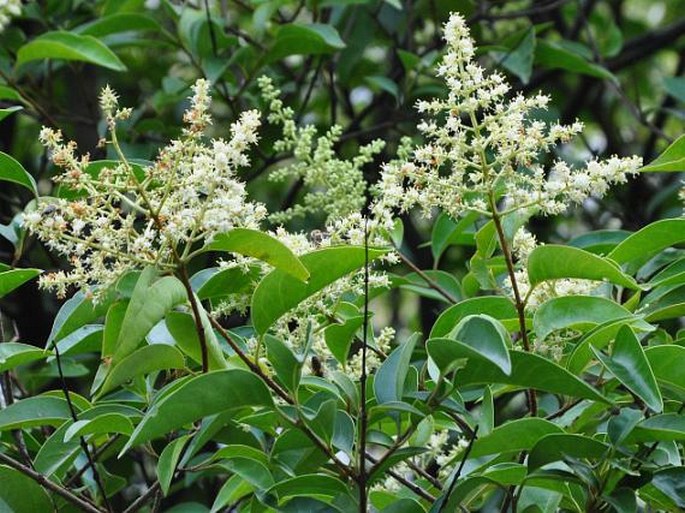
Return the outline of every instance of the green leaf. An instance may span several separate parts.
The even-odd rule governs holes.
[[[66,400],[60,397],[41,395],[20,400],[0,411],[0,431],[15,429],[21,429],[38,426],[58,426],[71,417],[70,413]]]
[[[625,274],[614,264],[596,255],[575,247],[556,245],[543,245],[535,248],[529,256],[527,265],[529,278],[532,285],[536,285],[544,281],[565,278],[572,278],[599,281],[608,281],[632,289],[639,289],[640,287],[633,278]]]
[[[202,251],[221,251],[235,253],[255,258],[265,262],[289,274],[302,281],[306,281],[309,277],[309,271],[290,249],[277,239],[261,231],[241,228],[235,228],[228,232],[217,235],[212,241],[204,247]]]
[[[612,354],[610,358],[593,348],[596,356],[609,371],[625,386],[641,399],[654,411],[659,412],[663,411],[663,401],[654,375],[640,343],[630,327],[622,326],[616,336]]]
[[[650,365],[658,382],[676,389],[685,396],[685,373],[682,366],[685,361],[685,347],[677,345],[661,345],[645,349],[645,355]]]
[[[634,317],[631,312],[612,300],[597,296],[562,296],[550,300],[542,304],[535,313],[533,320],[533,327],[538,339],[542,340],[555,331],[568,328],[577,329],[582,331],[608,321]],[[639,321],[636,325],[642,331],[652,330],[651,326],[643,321]]]
[[[156,273],[155,268],[149,267],[143,271],[139,278],[125,314],[117,340],[117,346],[112,358],[111,367],[114,367],[137,348],[151,329],[175,306],[187,302],[186,291],[182,283],[175,277],[167,276],[154,281]]]
[[[37,186],[35,180],[24,168],[18,161],[11,156],[3,152],[0,152],[0,181],[7,181],[15,183],[29,189],[35,197],[38,197]]]
[[[566,457],[571,457],[577,459],[601,459],[609,449],[609,445],[585,436],[577,434],[554,433],[545,436],[538,440],[530,452],[528,459],[528,467],[530,471],[537,469],[549,463],[559,461]]]
[[[455,244],[474,244],[474,234],[466,231],[474,226],[475,221],[479,218],[479,214],[474,212],[469,212],[456,223],[448,215],[443,213],[438,217],[433,226],[431,237],[431,247],[433,258],[437,262],[448,247]]]
[[[147,15],[139,13],[118,13],[102,17],[91,22],[76,28],[72,32],[99,38],[113,34],[134,31],[150,31],[159,32],[161,28],[158,22],[153,18]]]
[[[676,172],[685,171],[685,135],[682,135],[672,143],[654,160],[645,166],[641,167],[639,171],[644,172]]]
[[[48,512],[54,510],[52,502],[44,489],[31,478],[14,469],[0,464],[0,506],[0,510],[4,513],[25,513]]]
[[[396,401],[401,401],[403,394],[405,382],[414,348],[419,338],[419,334],[414,333],[409,339],[394,350],[391,353],[377,370],[373,384],[376,400],[380,404]]]
[[[6,295],[25,283],[38,276],[41,272],[39,269],[13,269],[0,272],[0,298]]]
[[[632,234],[615,247],[606,257],[620,264],[630,264],[629,271],[635,270],[661,251],[671,246],[685,241],[685,218],[677,218],[660,220],[650,224],[638,231]]]
[[[457,372],[455,382],[461,386],[472,384],[485,384],[500,383],[512,385],[523,388],[531,388],[558,394],[571,396],[609,403],[609,401],[590,385],[579,379],[560,366],[536,354],[518,351],[510,351],[512,370],[511,375],[504,374],[499,367],[484,359],[470,358],[465,367]]]
[[[256,266],[251,266],[248,272],[239,267],[228,268],[224,269],[212,268],[203,269],[191,277],[190,282],[197,295],[200,300],[220,298],[225,297],[231,294],[251,292],[254,285],[258,280],[260,276],[260,269]]]
[[[19,49],[17,55],[17,67],[34,60],[52,59],[87,62],[116,71],[127,71],[126,67],[117,56],[109,48],[96,38],[88,35],[81,35],[64,31],[55,31],[46,33],[28,42]]]
[[[163,495],[167,496],[173,479],[176,467],[190,436],[186,435],[177,438],[168,444],[164,449],[161,454],[157,464],[157,475]]]
[[[182,312],[170,311],[165,318],[165,323],[177,346],[186,354],[196,362],[202,364],[202,352],[196,325],[194,320],[192,314]],[[227,368],[227,363],[211,326],[205,326],[205,337],[208,348],[208,358],[209,370],[215,370]]]
[[[26,344],[10,342],[0,343],[0,373],[13,369],[18,366],[34,361],[46,358],[52,353],[47,353],[43,350]]]
[[[324,331],[324,336],[326,344],[329,349],[338,362],[342,364],[346,363],[348,358],[350,347],[358,330],[362,327],[364,320],[364,316],[355,316],[345,320],[342,324],[333,324],[327,327]]]
[[[434,324],[430,333],[430,338],[435,338],[446,337],[454,328],[460,320],[469,315],[477,314],[485,312],[490,316],[506,325],[509,329],[513,328],[518,330],[518,323],[517,312],[512,302],[507,298],[500,296],[487,296],[467,299],[458,303],[443,311]]]
[[[14,113],[23,110],[23,106],[12,106],[14,107],[3,108],[5,109],[0,109],[0,121],[4,120],[5,118]]]
[[[680,102],[685,103],[685,77],[668,77],[664,79],[664,87],[667,93]]]
[[[495,57],[501,65],[519,78],[524,85],[529,82],[532,71],[536,45],[536,33],[535,28],[531,26],[523,31],[515,34],[515,39],[507,44],[511,49],[507,52],[494,52]]]
[[[561,44],[540,39],[538,42],[535,57],[536,63],[545,68],[552,69],[563,69],[572,72],[609,80],[616,81],[616,77],[609,71],[601,66],[590,62],[581,54]]]
[[[680,508],[685,508],[685,467],[673,467],[655,472],[652,478],[651,485],[667,496]]]
[[[296,357],[290,348],[280,339],[267,334],[263,339],[267,349],[268,359],[281,382],[291,391],[295,391],[298,387],[301,375],[301,368],[302,364]]]
[[[373,87],[379,89],[388,93],[391,95],[399,102],[401,97],[401,92],[397,83],[387,77],[379,75],[374,75],[372,76],[368,76],[364,78],[365,82],[366,82]]]
[[[64,435],[64,442],[67,443],[75,438],[93,434],[116,433],[130,435],[133,430],[133,425],[130,419],[126,416],[120,413],[105,413],[94,418],[85,420],[78,420],[69,426]]]
[[[254,327],[258,334],[264,334],[279,318],[304,300],[340,278],[364,266],[365,258],[365,252],[363,247],[350,246],[336,246],[312,252],[300,257],[301,261],[310,274],[309,282],[304,283],[282,270],[276,269],[263,278],[253,293],[251,313]],[[387,250],[369,249],[369,262],[385,254]]]
[[[238,475],[235,475],[226,480],[226,481],[219,491],[212,505],[211,513],[215,513],[220,511],[226,506],[238,501],[252,492],[253,488],[249,483],[245,481]]]
[[[685,416],[673,413],[654,415],[643,420],[638,423],[626,438],[627,444],[636,443],[647,443],[676,440],[679,441],[685,440]]]
[[[341,494],[347,494],[349,490],[348,485],[336,478],[325,474],[306,474],[281,481],[270,488],[266,493],[275,493],[282,502],[294,497],[319,497],[332,498]]]
[[[155,344],[142,347],[122,359],[119,364],[114,367],[107,376],[97,396],[99,397],[138,376],[150,374],[157,371],[171,369],[181,369],[185,368],[185,360],[182,353],[176,347],[160,344]]]
[[[250,372],[238,369],[231,369],[211,372],[190,378],[180,383],[176,382],[171,390],[161,394],[151,405],[121,453],[132,447],[153,439],[207,416],[224,411],[249,406],[270,406],[272,402],[270,393],[262,381]]]
[[[340,37],[336,29],[331,25],[315,23],[311,24],[289,24],[281,26],[277,33],[272,47],[268,55],[268,62],[274,62],[290,55],[312,55],[333,53],[338,50],[345,48],[345,43]]]
[[[511,373],[511,362],[508,351],[507,341],[509,337],[505,328],[495,319],[487,315],[470,315],[461,320],[448,336],[467,345],[487,360],[493,363],[503,372],[508,375]]]
[[[540,418],[523,418],[508,422],[495,428],[491,433],[476,440],[468,457],[475,458],[495,454],[501,454],[529,450],[542,438],[550,434],[563,433],[563,429],[551,422]]]
[[[391,280],[392,286],[411,291],[421,296],[450,304],[460,300],[462,297],[461,287],[458,280],[454,275],[444,271],[438,270],[426,270],[421,272],[424,276],[414,272],[401,276],[391,275]],[[429,285],[424,277],[426,277],[439,286],[442,291],[438,291]]]

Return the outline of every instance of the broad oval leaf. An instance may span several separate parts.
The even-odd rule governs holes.
[[[461,320],[448,336],[465,344],[497,366],[508,376],[511,372],[511,362],[508,351],[508,345],[509,335],[505,328],[495,319],[487,315],[470,315]]]
[[[345,44],[335,28],[331,25],[320,24],[316,23],[305,25],[292,23],[283,26],[279,29],[268,57],[269,62],[280,60],[289,55],[309,55],[333,53],[338,50],[345,48]]]
[[[531,471],[539,468],[549,463],[559,461],[566,457],[589,459],[601,459],[609,449],[609,445],[594,439],[578,434],[552,433],[538,440],[531,450],[528,459],[528,467]]]
[[[286,479],[279,482],[270,488],[267,492],[276,494],[282,502],[290,498],[297,497],[322,497],[331,498],[341,494],[349,493],[349,486],[337,478],[323,474],[308,474]]]
[[[644,352],[658,382],[669,387],[676,389],[685,396],[685,372],[683,372],[683,362],[685,362],[685,347],[677,345],[661,345],[648,348]]]
[[[0,431],[12,429],[20,429],[38,426],[58,426],[66,420],[71,418],[71,414],[65,399],[61,397],[41,395],[20,400],[0,411]]]
[[[78,420],[69,426],[64,435],[64,442],[66,443],[76,437],[81,437],[87,435],[107,433],[117,433],[129,435],[133,432],[133,425],[130,419],[124,414],[112,412],[103,414],[90,419]]]
[[[641,345],[634,333],[628,326],[622,326],[616,336],[611,357],[607,356],[593,348],[596,356],[609,371],[625,386],[646,403],[648,407],[654,411],[661,412],[663,408],[663,401],[653,372],[645,355]]]
[[[430,338],[435,338],[446,337],[463,318],[469,315],[479,314],[485,312],[490,316],[501,322],[509,329],[518,329],[518,323],[517,312],[512,302],[507,298],[500,296],[487,296],[483,297],[470,298],[448,308],[442,312],[432,327],[430,334]]]
[[[190,436],[186,435],[177,438],[168,444],[164,449],[161,454],[157,464],[157,474],[161,489],[164,496],[168,495],[169,490],[177,465]]]
[[[23,45],[17,52],[17,66],[36,60],[52,59],[87,62],[116,71],[126,71],[126,67],[117,56],[109,48],[96,38],[88,35],[81,35],[64,31],[57,31],[44,34]]]
[[[38,269],[12,269],[0,272],[0,298],[11,292],[20,286],[34,278],[42,272]]]
[[[230,369],[211,372],[190,378],[179,383],[170,391],[162,395],[158,400],[154,401],[121,453],[125,452],[130,448],[165,434],[204,417],[224,411],[249,406],[270,406],[272,402],[271,396],[265,384],[256,376],[250,372],[239,369]]]
[[[196,325],[191,313],[171,311],[166,316],[164,322],[177,346],[187,355],[193,360],[198,363],[202,364],[202,351]],[[221,348],[211,326],[205,326],[205,339],[208,351],[208,364],[209,370],[215,370],[227,368],[226,360],[223,355]]]
[[[543,245],[535,248],[530,254],[527,264],[528,273],[531,285],[536,285],[544,281],[568,278],[583,279],[597,281],[608,281],[621,286],[632,289],[639,289],[640,287],[634,279],[620,270],[616,265],[599,256],[579,248],[557,245]]]
[[[543,437],[552,434],[563,433],[563,429],[552,422],[539,418],[523,418],[508,422],[495,428],[491,433],[476,440],[469,455],[469,459],[488,455],[529,450]]]
[[[159,32],[161,28],[158,22],[153,18],[144,14],[132,12],[114,13],[113,14],[97,19],[92,22],[80,26],[71,31],[84,35],[87,35],[99,38],[112,34],[134,31],[152,31]]]
[[[548,335],[557,330],[569,328],[584,330],[608,321],[632,317],[636,319],[635,326],[642,331],[648,331],[653,329],[649,324],[635,317],[629,310],[609,299],[597,296],[564,296],[551,299],[540,306],[535,313],[533,320],[533,326],[537,337],[541,340],[545,339]]]
[[[335,246],[312,252],[301,256],[300,259],[310,274],[308,282],[304,283],[282,270],[276,269],[263,278],[255,290],[252,299],[251,315],[255,330],[261,334],[265,333],[279,318],[304,300],[340,278],[364,266],[365,260],[365,251],[363,247],[351,246]],[[369,249],[369,262],[385,254],[387,250],[375,249]]]
[[[220,251],[236,253],[258,259],[265,262],[302,281],[306,281],[309,277],[309,272],[300,260],[290,249],[277,239],[261,231],[242,228],[236,228],[227,232],[216,235],[212,241],[204,247],[202,251]]]
[[[24,187],[31,191],[36,198],[38,196],[37,187],[35,180],[24,168],[18,161],[11,156],[3,152],[0,152],[0,181],[7,181],[15,183]]]
[[[626,438],[626,443],[646,443],[677,440],[680,441],[685,440],[685,415],[681,415],[673,413],[666,413],[668,414],[654,415],[643,420],[637,424]]]

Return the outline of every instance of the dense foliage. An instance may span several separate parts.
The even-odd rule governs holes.
[[[685,2],[634,0],[519,1],[279,0],[103,0],[0,1],[0,222],[0,511],[173,512],[232,511],[438,513],[458,511],[593,512],[678,511],[685,507],[685,271],[683,198],[685,87]]]

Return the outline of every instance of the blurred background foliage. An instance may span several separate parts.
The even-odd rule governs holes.
[[[223,137],[240,110],[262,106],[255,79],[268,74],[283,91],[299,122],[314,124],[324,132],[333,124],[341,125],[344,132],[336,149],[342,157],[355,154],[358,147],[380,137],[389,144],[364,173],[373,184],[383,163],[393,157],[401,136],[416,134],[416,100],[445,94],[444,84],[435,79],[433,68],[442,53],[441,27],[451,11],[461,12],[469,21],[483,65],[506,72],[516,93],[545,92],[553,97],[551,109],[539,115],[568,123],[580,118],[587,126],[586,137],[564,150],[564,158],[575,161],[604,156],[637,154],[649,161],[682,132],[685,109],[685,0],[559,0],[523,1],[425,0],[44,0],[25,2],[21,16],[15,17],[0,36],[0,149],[14,156],[34,175],[42,195],[54,194],[51,177],[55,172],[37,138],[42,125],[58,127],[94,160],[107,158],[98,143],[105,131],[96,96],[106,83],[120,93],[122,105],[134,107],[133,117],[119,128],[128,156],[151,160],[162,145],[179,134],[190,85],[200,76],[214,83],[214,136]],[[679,215],[682,208],[677,196],[682,180],[676,173],[638,175],[600,203],[591,199],[565,217],[534,219],[531,229],[542,241],[568,241],[590,230],[635,230],[657,219]],[[435,225],[419,216],[404,219],[404,252],[419,269],[448,269],[452,276],[440,275],[444,286],[459,295],[474,247],[473,230],[453,231],[454,221],[441,217]],[[30,198],[26,190],[3,181],[0,190],[0,261],[24,267],[56,268],[65,266],[22,232],[17,216]],[[289,158],[272,150],[277,131],[266,123],[261,130],[261,142],[244,177],[252,194],[274,210],[288,208],[306,193],[302,181],[276,182],[268,177]],[[30,283],[1,300],[0,309],[15,321],[21,339],[43,345],[59,304]],[[427,329],[444,306],[432,290],[407,282],[403,288],[423,289],[423,296],[408,298],[401,288],[392,291],[389,308],[377,308],[376,320],[401,327]],[[312,233],[324,220],[312,216],[294,221],[290,228]],[[77,366],[69,371],[74,378],[81,372]]]

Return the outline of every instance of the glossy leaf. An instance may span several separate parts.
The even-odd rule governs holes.
[[[98,395],[101,396],[138,376],[143,376],[160,370],[177,369],[181,369],[185,368],[185,359],[179,350],[172,346],[158,344],[145,346],[136,350],[132,353],[121,360],[119,364],[113,368],[106,378],[100,390]]]
[[[622,265],[630,263],[629,270],[636,270],[656,254],[671,246],[685,241],[685,218],[678,218],[674,219],[663,219],[650,224],[626,238],[609,253],[607,257]]]
[[[509,336],[505,328],[495,319],[487,315],[470,315],[461,320],[448,336],[465,344],[494,364],[507,375],[511,373],[511,362],[508,351],[508,344]]]
[[[364,321],[364,316],[356,316],[345,320],[342,324],[333,324],[327,327],[324,332],[325,341],[327,346],[333,355],[341,364],[346,364],[348,357],[350,348],[354,340],[354,336],[362,326]]]
[[[117,56],[109,48],[96,38],[88,35],[81,35],[64,31],[46,33],[28,42],[19,49],[17,55],[17,66],[37,60],[50,59],[87,62],[116,71],[126,71],[126,67]]]
[[[265,335],[264,340],[267,349],[268,359],[281,382],[291,391],[295,391],[298,387],[301,375],[301,363],[292,351],[283,341],[276,337]]]
[[[157,475],[163,495],[167,497],[175,471],[182,453],[188,442],[189,436],[181,436],[172,441],[165,447],[160,456],[157,465]]]
[[[0,152],[0,181],[7,181],[18,184],[32,192],[35,197],[38,197],[37,186],[35,180],[24,168],[18,161],[11,156],[3,152]]]
[[[530,283],[536,285],[544,281],[565,278],[572,278],[599,281],[608,281],[627,288],[636,289],[640,288],[633,278],[625,274],[614,264],[601,257],[578,248],[556,245],[543,245],[535,248],[529,256],[527,266]]]
[[[72,418],[65,399],[60,397],[42,395],[31,397],[18,401],[4,409],[0,410],[0,431],[38,426],[58,426],[66,420]]]
[[[218,251],[236,253],[258,259],[302,281],[306,281],[309,277],[309,271],[292,251],[277,239],[261,231],[242,228],[236,228],[229,231],[215,236],[213,240],[202,249],[206,251]]]
[[[651,367],[658,382],[676,389],[683,394],[685,394],[685,373],[682,366],[685,361],[685,347],[678,345],[661,345],[645,349],[645,355]]]
[[[598,460],[602,458],[610,447],[607,444],[580,434],[553,433],[543,437],[533,446],[528,457],[528,467],[531,471],[550,463],[559,461],[566,457],[570,457],[578,459],[587,459]]]
[[[125,415],[118,413],[105,413],[105,414],[86,420],[79,420],[70,425],[64,435],[64,442],[68,442],[74,438],[93,434],[112,433],[118,433],[128,435],[132,434],[133,428],[131,420]]]
[[[623,326],[617,333],[611,357],[608,357],[599,351],[593,348],[596,356],[609,371],[625,386],[644,401],[646,405],[654,411],[659,412],[664,408],[660,392],[653,372],[645,355],[641,345],[634,333],[628,326]]]
[[[39,275],[41,271],[37,269],[11,269],[0,272],[0,298],[6,295],[27,282]]]
[[[364,266],[364,248],[352,246],[338,246],[315,251],[301,256],[300,259],[310,274],[309,282],[304,283],[278,268],[262,279],[253,294],[251,311],[254,328],[260,334],[265,333],[274,322],[305,299],[342,277]],[[386,250],[369,249],[369,262],[386,253]]]
[[[230,369],[206,373],[175,384],[171,390],[161,394],[151,405],[122,451],[126,451],[130,448],[163,435],[187,424],[216,413],[246,406],[268,406],[272,404],[270,393],[262,381],[252,373],[237,369]]]
[[[666,495],[680,508],[685,508],[685,466],[669,468],[656,472],[652,478],[651,484],[660,491]]]
[[[0,373],[13,369],[18,366],[45,358],[52,353],[47,353],[43,350],[26,344],[11,342],[0,343]]]
[[[374,381],[374,392],[377,402],[380,404],[396,401],[401,401],[403,394],[404,386],[412,354],[415,346],[419,338],[419,334],[414,334],[405,342],[395,349],[382,364],[376,373]]]
[[[543,437],[552,434],[563,433],[563,429],[551,422],[540,418],[524,418],[511,421],[497,427],[489,434],[476,440],[469,455],[469,459],[494,454],[501,454],[518,451],[529,450]]]
[[[499,296],[487,296],[483,297],[470,298],[460,302],[443,311],[434,324],[430,333],[430,338],[435,338],[446,337],[462,319],[469,315],[485,313],[510,327],[512,325],[518,328],[517,312],[513,304],[509,299]]]
[[[4,465],[0,465],[0,508],[3,512],[10,513],[27,513],[46,512],[54,510],[52,502],[50,498],[43,488],[31,478],[12,468]]]
[[[641,172],[678,172],[685,171],[685,135],[681,135],[672,143],[654,160],[640,169]]]
[[[469,359],[465,367],[457,372],[455,382],[460,386],[471,384],[485,384],[500,383],[513,385],[523,388],[531,388],[558,394],[584,398],[606,403],[610,402],[590,385],[574,376],[558,365],[536,354],[519,351],[510,351],[512,370],[511,375],[506,375],[495,364],[483,359]]]

